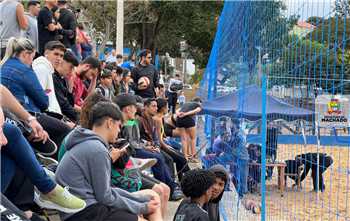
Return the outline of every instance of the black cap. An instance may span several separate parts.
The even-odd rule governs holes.
[[[68,2],[65,0],[58,0],[58,4],[66,4]]]
[[[116,96],[113,101],[121,108],[119,109],[122,109],[127,106],[131,105],[135,105],[136,107],[137,103],[136,98],[134,95],[128,94],[121,94],[117,96]]]
[[[138,55],[140,58],[143,57],[144,57],[149,53],[150,53],[152,52],[148,49],[144,49],[140,51]]]

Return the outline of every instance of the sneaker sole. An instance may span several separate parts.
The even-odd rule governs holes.
[[[44,165],[49,166],[47,165],[53,164],[58,165],[58,161],[55,160],[55,159],[48,157],[44,156],[40,153],[36,153],[36,155],[41,163]]]
[[[78,209],[73,209],[65,208],[54,203],[50,201],[44,200],[41,199],[39,195],[35,192],[34,197],[34,202],[40,207],[46,209],[51,209],[66,213],[76,213],[82,211],[84,208],[85,210],[86,204],[84,200],[84,206],[82,208]]]
[[[150,157],[149,159],[146,163],[137,165],[129,169],[137,169],[141,171],[145,170],[146,169],[150,168],[156,164],[157,163],[157,159],[153,158],[151,159]]]

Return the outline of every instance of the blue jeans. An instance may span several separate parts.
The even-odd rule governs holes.
[[[249,160],[245,160],[234,157],[234,160],[236,167],[234,171],[234,176],[237,182],[237,191],[239,195],[239,197],[241,197],[248,192],[247,183],[248,176],[249,172],[249,164],[248,166]]]
[[[174,139],[169,137],[165,138],[164,142],[168,145],[179,151],[183,150],[182,149],[182,145]]]
[[[170,170],[167,165],[164,158],[161,153],[148,151],[149,150],[140,149],[136,149],[136,152],[135,157],[145,159],[149,158],[153,158],[157,159],[157,163],[152,167],[152,171],[154,175],[155,178],[164,183],[168,185],[171,189],[172,190],[174,190],[176,186],[175,182],[171,176]]]
[[[39,191],[45,194],[50,192],[55,188],[56,184],[45,172],[43,168],[39,163],[35,157],[35,155],[31,147],[20,131],[17,127],[9,123],[5,123],[3,130],[5,135],[8,140],[8,144],[2,147],[1,151],[1,193],[5,192],[14,177],[16,171],[16,167],[20,168],[29,178],[33,184],[37,187]]]

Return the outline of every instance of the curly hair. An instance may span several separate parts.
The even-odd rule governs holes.
[[[89,129],[93,128],[91,127],[93,126],[89,124],[90,120],[90,112],[93,106],[99,102],[102,101],[109,101],[109,100],[100,94],[95,92],[88,96],[84,102],[80,115],[80,123],[81,127]]]
[[[181,181],[181,188],[183,192],[186,197],[194,198],[198,198],[205,194],[205,193],[215,182],[216,177],[214,173],[210,171],[202,169],[195,169],[187,172],[185,174]]]

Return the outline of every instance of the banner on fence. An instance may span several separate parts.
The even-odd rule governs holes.
[[[350,126],[349,117],[349,109],[350,107],[348,98],[342,95],[321,95],[317,97],[315,109],[316,113],[316,120],[319,124],[320,127],[330,127],[341,128]]]

